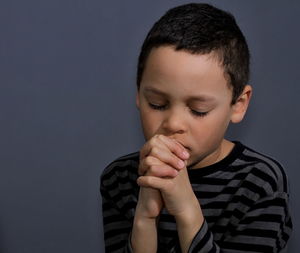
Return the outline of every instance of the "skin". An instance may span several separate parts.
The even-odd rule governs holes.
[[[247,85],[235,104],[231,105],[232,97],[232,90],[225,75],[224,70],[217,57],[214,53],[202,55],[198,54],[191,54],[185,51],[176,51],[170,46],[163,46],[151,50],[149,54],[139,90],[136,97],[136,103],[139,110],[144,134],[146,141],[140,152],[139,178],[137,182],[140,186],[140,193],[135,215],[131,241],[134,252],[156,252],[157,248],[156,225],[156,220],[162,208],[165,207],[171,215],[175,216],[182,252],[187,252],[191,242],[203,223],[204,219],[200,204],[195,196],[188,178],[187,169],[198,169],[216,163],[228,155],[235,144],[223,138],[230,122],[237,123],[242,120],[246,112],[252,93],[251,87]],[[145,242],[144,238],[148,238],[146,247]]]

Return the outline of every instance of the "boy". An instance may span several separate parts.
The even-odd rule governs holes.
[[[284,170],[276,161],[249,148],[238,142],[232,142],[223,138],[230,122],[237,123],[244,118],[253,90],[247,83],[249,74],[249,55],[247,43],[232,15],[207,4],[187,4],[169,10],[152,28],[144,41],[138,61],[136,103],[140,113],[141,121],[146,142],[139,152],[121,157],[109,165],[102,174],[101,185],[105,246],[108,252],[280,252],[286,245],[292,230],[292,224],[288,206],[288,185]]]

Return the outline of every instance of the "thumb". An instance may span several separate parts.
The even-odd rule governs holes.
[[[168,179],[164,178],[165,179],[153,176],[140,176],[137,180],[137,184],[140,186],[144,187],[148,187],[160,190],[164,190],[166,186],[168,183]]]

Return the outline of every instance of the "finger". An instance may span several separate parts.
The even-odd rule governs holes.
[[[179,142],[174,139],[163,135],[159,135],[158,138],[164,142],[164,143],[172,153],[179,157],[180,159],[185,160],[189,158],[189,154],[184,146],[179,143]]]
[[[179,158],[175,155],[168,149],[167,148],[153,147],[149,155],[158,158],[160,161],[165,163],[169,165],[178,170],[183,169],[185,166],[185,161]]]
[[[147,187],[159,190],[161,190],[165,189],[170,182],[169,183],[169,179],[163,179],[158,177],[152,176],[142,176],[137,179],[137,184],[142,187]]]
[[[140,157],[142,161],[146,156],[152,156],[157,158],[161,161],[170,165],[178,170],[183,169],[186,165],[184,160],[180,158],[172,152],[168,147],[172,146],[174,151],[177,145],[177,148],[181,145],[172,140],[167,138],[165,139],[160,135],[161,136],[156,136],[151,139],[151,140],[147,142],[141,150]],[[168,144],[165,143],[168,142]]]
[[[167,147],[171,152],[183,160],[185,160],[189,158],[189,154],[183,145],[182,145],[177,141],[176,140],[166,136],[162,135],[155,135],[147,142],[145,144],[141,150],[140,153],[141,160],[142,159],[148,155],[151,151],[153,147],[162,145]]]
[[[148,176],[152,176],[164,178],[175,178],[178,174],[179,173],[178,170],[177,170],[172,167],[167,165],[168,164],[163,164],[165,165],[157,166],[151,166],[145,175]]]
[[[160,177],[169,177],[173,178],[177,176],[178,175],[178,171],[172,167],[167,164],[162,162],[156,158],[151,156],[148,156],[140,162],[139,171],[139,175],[148,175]]]
[[[141,159],[139,164],[138,173],[140,175],[144,175],[151,166],[161,165],[163,163],[160,160],[153,156],[148,156],[143,159]]]

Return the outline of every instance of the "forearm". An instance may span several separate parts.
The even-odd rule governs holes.
[[[132,248],[134,253],[140,253],[138,252],[147,253],[155,253],[157,250],[157,227],[156,221],[159,214],[162,206],[162,202],[161,197],[159,191],[153,189],[141,187],[140,189],[139,198],[136,208],[135,213],[132,231],[131,238],[131,242]]]
[[[202,213],[201,208],[198,202],[197,202],[191,207],[190,211],[188,211],[182,214],[183,215],[178,215],[175,217],[176,221],[178,234],[181,248],[182,252],[184,253],[188,252],[188,251],[193,240],[197,233],[201,227],[204,221],[204,218]]]
[[[156,219],[154,218],[147,218],[136,215],[134,219],[134,221],[131,238],[131,242],[132,248],[134,253],[155,253],[157,250],[157,236]]]

